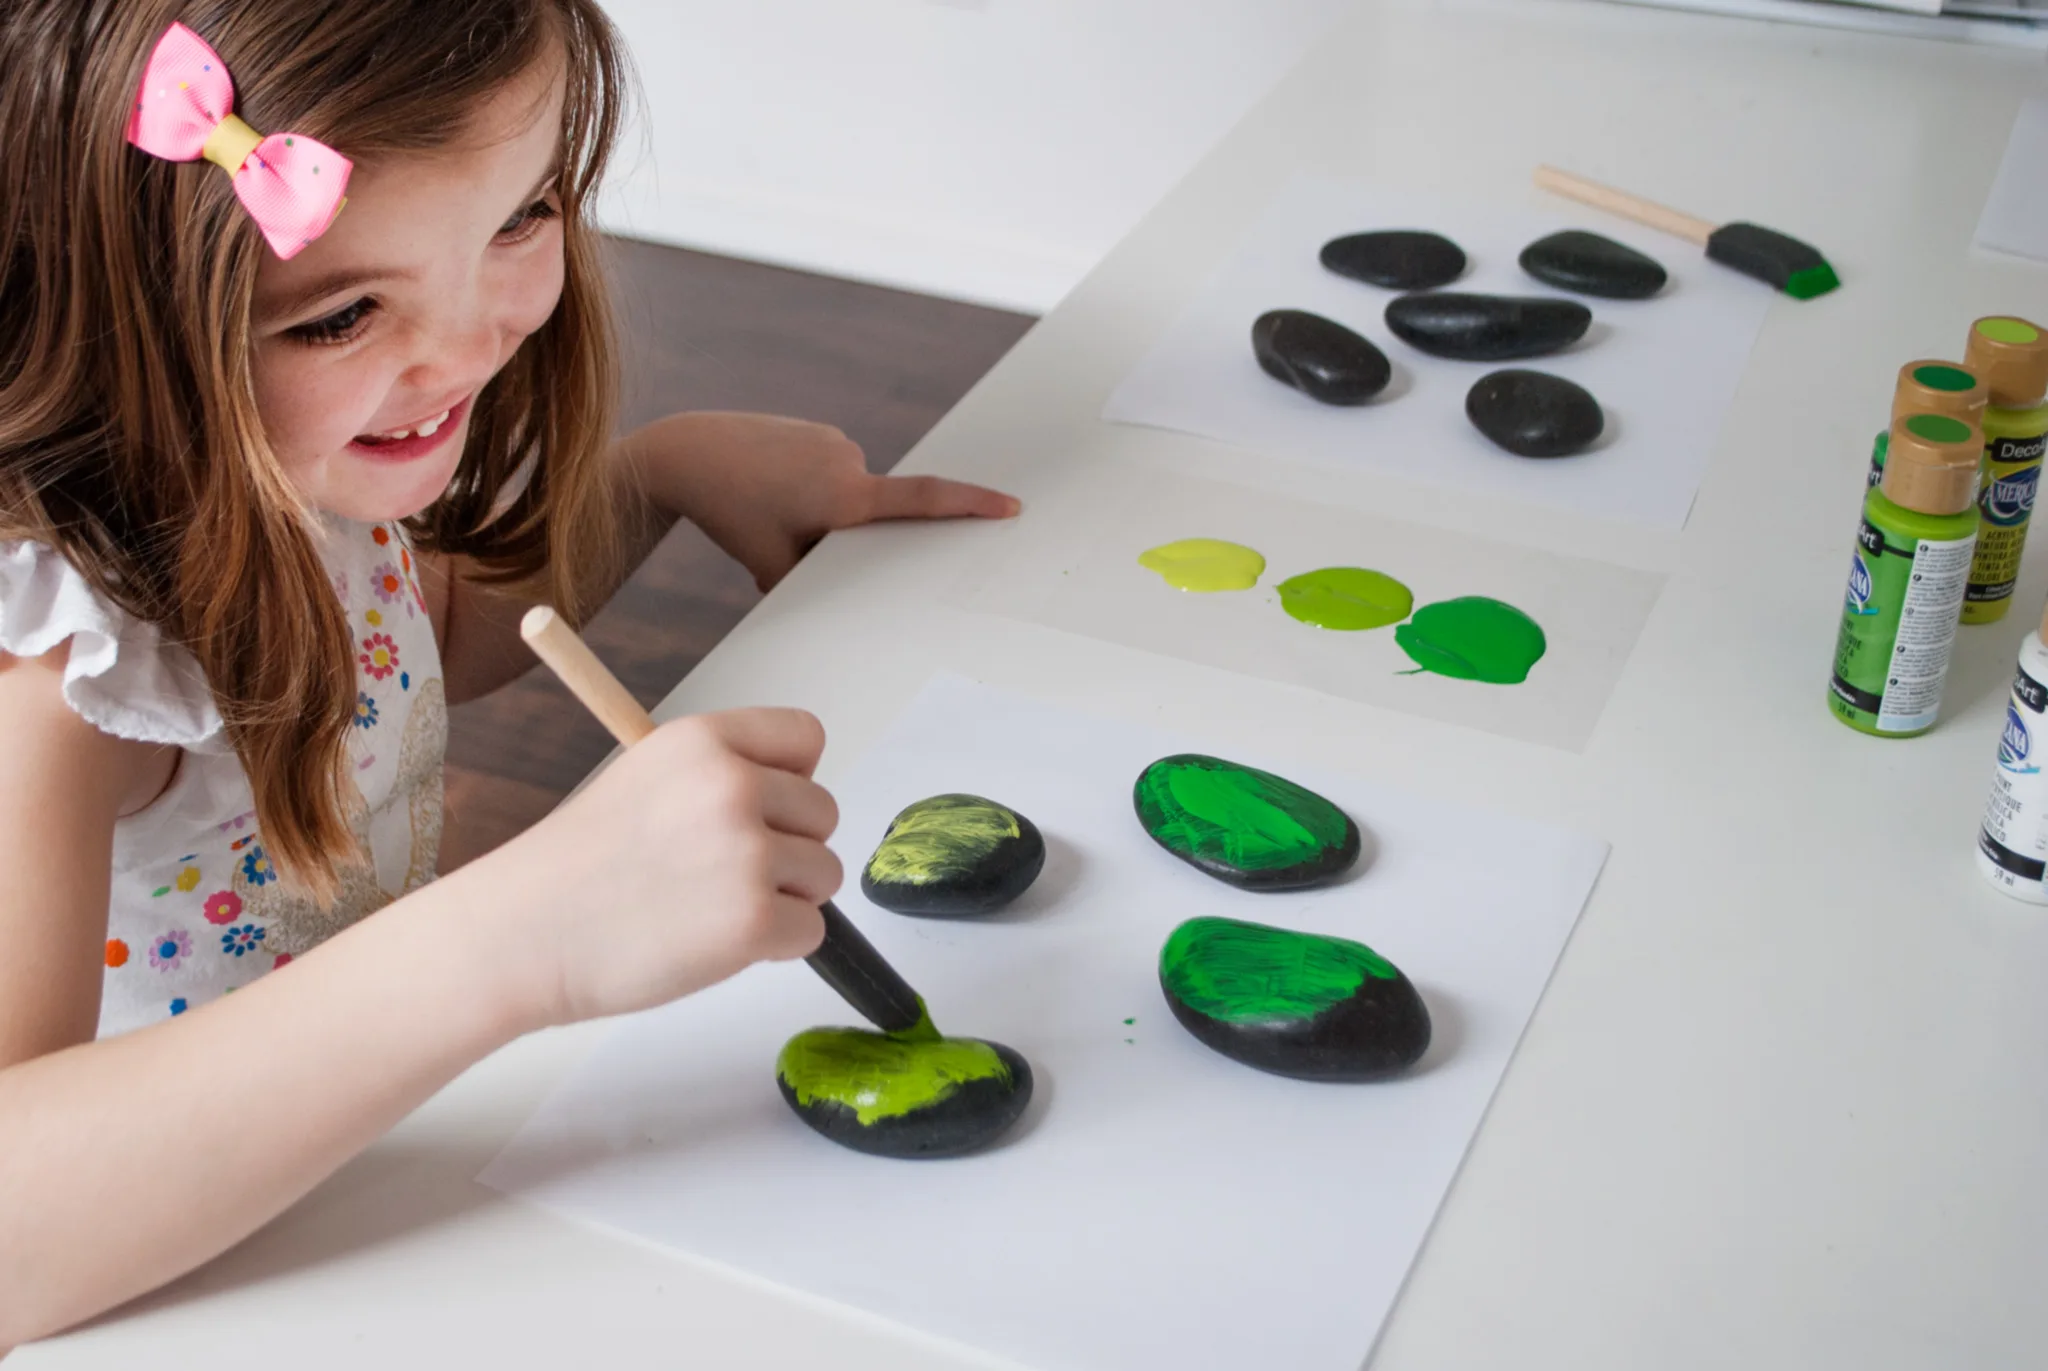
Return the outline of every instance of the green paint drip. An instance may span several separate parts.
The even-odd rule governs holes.
[[[970,1082],[992,1079],[1009,1082],[1011,1070],[989,1044],[971,1039],[938,1038],[926,1014],[919,1028],[894,1036],[848,1028],[815,1028],[799,1034],[787,1042],[777,1060],[777,1075],[795,1094],[799,1105],[807,1107],[820,1102],[835,1102],[850,1108],[864,1127],[939,1103]],[[923,1029],[929,1036],[912,1040]]]
[[[1369,630],[1396,623],[1408,616],[1413,607],[1413,593],[1402,583],[1378,571],[1352,567],[1330,567],[1304,573],[1282,582],[1278,588],[1282,608],[1295,619],[1329,629],[1345,631]]]
[[[974,795],[949,794],[918,801],[898,814],[866,867],[868,878],[879,884],[924,885],[970,876],[1003,841],[1020,837],[1021,830],[1014,812]]]
[[[1254,549],[1232,542],[1206,538],[1191,538],[1160,545],[1139,554],[1139,564],[1159,574],[1168,584],[1185,591],[1207,593],[1246,590],[1256,585],[1266,566],[1265,557]]]
[[[1824,263],[1791,273],[1784,287],[1786,293],[1796,299],[1804,300],[1811,299],[1835,290],[1840,284],[1839,277],[1831,265]]]
[[[1393,980],[1400,974],[1394,966],[1362,943],[1220,918],[1197,918],[1178,926],[1162,948],[1159,967],[1163,985],[1176,1000],[1212,1018],[1230,1022],[1309,1018],[1352,996],[1368,979]]]
[[[1396,629],[1396,642],[1421,670],[1450,677],[1499,684],[1520,684],[1548,649],[1543,628],[1521,610],[1498,600],[1474,596],[1433,603],[1416,612],[1412,620]]]
[[[1214,856],[1243,871],[1274,870],[1303,864],[1344,843],[1349,827],[1344,813],[1318,795],[1276,775],[1215,759],[1188,754],[1156,762],[1138,779],[1137,796],[1141,817],[1147,829],[1174,850]]]

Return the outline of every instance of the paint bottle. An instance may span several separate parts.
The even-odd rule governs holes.
[[[2048,436],[2048,334],[2022,319],[1994,316],[1975,321],[1966,351],[1965,366],[1983,379],[1991,397],[1982,421],[1986,447],[1980,495],[1980,536],[1962,613],[1964,624],[1992,623],[2005,615],[2016,582]]]
[[[2048,905],[2048,886],[2042,882],[2048,871],[2048,775],[2041,764],[2048,755],[2048,673],[2048,611],[2041,624],[2021,645],[1997,757],[1997,767],[1977,843],[1977,866],[1987,880],[2003,892],[2033,904]]]
[[[1850,571],[1829,691],[1830,710],[1853,729],[1878,736],[1907,737],[1926,732],[1935,722],[1975,546],[1978,518],[1975,496],[1982,441],[1979,429],[1953,416],[1915,414],[1893,424],[1882,485],[1867,492]]]
[[[1916,413],[1945,414],[1980,426],[1989,397],[1988,388],[1976,374],[1952,362],[1927,359],[1906,363],[1898,373],[1888,424]],[[1875,437],[1867,484],[1874,489],[1880,482],[1889,442],[1889,426]]]

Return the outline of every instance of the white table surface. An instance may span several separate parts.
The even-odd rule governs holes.
[[[1871,741],[1833,722],[1822,701],[1863,464],[1902,360],[1954,353],[1975,314],[2048,312],[2041,267],[1972,253],[1969,240],[2019,100],[2045,85],[2038,56],[1553,0],[1372,3],[1284,83],[910,457],[908,468],[979,478],[1054,504],[1105,463],[1159,463],[1671,573],[1605,718],[1580,756],[946,608],[948,586],[1046,527],[879,528],[831,538],[676,690],[664,712],[778,701],[816,709],[834,737],[824,777],[842,772],[934,669],[952,669],[1084,709],[1212,736],[1218,752],[1255,748],[1568,825],[1613,841],[1613,857],[1388,1326],[1373,1368],[1985,1368],[2040,1364],[2048,1335],[2048,915],[1991,891],[1970,857],[2017,641],[2047,590],[2048,535],[2038,535],[2008,624],[1963,631],[1940,729],[1918,742]],[[1715,217],[1758,219],[1817,240],[1848,282],[1826,301],[1778,304],[1763,332],[1687,530],[1677,539],[1439,496],[1364,474],[1348,484],[1178,435],[1101,424],[1102,400],[1279,185],[1304,168],[1518,201],[1539,161],[1556,161]],[[952,1368],[985,1364],[971,1354],[497,1198],[472,1177],[604,1027],[586,1026],[525,1040],[472,1070],[299,1206],[235,1252],[136,1308],[19,1355],[30,1368],[484,1366]]]

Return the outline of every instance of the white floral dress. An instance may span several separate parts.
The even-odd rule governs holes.
[[[183,753],[171,786],[152,805],[116,823],[99,1036],[104,1037],[165,1019],[252,981],[433,877],[442,824],[442,768],[448,722],[439,655],[409,544],[398,524],[370,525],[327,519],[321,555],[349,618],[357,665],[357,692],[344,799],[359,852],[342,867],[340,896],[325,908],[284,888],[265,851],[246,774],[225,740],[218,711],[192,655],[105,600],[59,553],[36,543],[0,542],[0,651],[32,658],[72,641],[63,686],[66,702],[82,717],[110,735],[179,747]]]

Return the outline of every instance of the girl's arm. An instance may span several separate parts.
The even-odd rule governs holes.
[[[250,986],[159,1025],[102,1042],[90,1041],[96,1019],[113,824],[138,770],[135,757],[71,716],[58,691],[62,661],[19,662],[0,654],[0,948],[0,1235],[0,1351],[61,1329],[153,1288],[222,1251],[277,1214],[468,1065],[530,1027],[651,1006],[725,977],[754,959],[804,955],[822,935],[815,904],[836,890],[840,868],[822,842],[837,819],[829,797],[807,779],[824,739],[813,718],[791,711],[743,711],[673,724],[636,747],[568,805],[513,843],[410,896]]]
[[[694,522],[750,572],[764,591],[781,579],[813,544],[833,530],[881,520],[1008,517],[1018,512],[1016,500],[994,491],[934,476],[890,477],[868,473],[861,449],[836,428],[789,418],[746,413],[692,412],[657,421],[623,438],[612,451],[625,547],[609,579],[592,587],[589,603],[604,604],[682,518]],[[516,629],[532,598],[515,587],[484,588],[466,577],[462,563],[431,559],[424,586],[440,637],[444,680],[451,704],[480,697],[520,676],[534,664]]]

